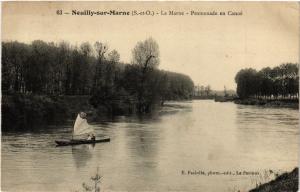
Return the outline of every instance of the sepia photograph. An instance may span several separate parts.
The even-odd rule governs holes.
[[[1,191],[6,192],[298,192],[299,184],[299,78],[300,15],[299,2],[270,2],[146,1],[142,2],[134,1],[6,1],[1,3]]]

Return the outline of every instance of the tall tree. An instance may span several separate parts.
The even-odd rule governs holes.
[[[152,71],[158,67],[160,59],[159,58],[159,47],[156,41],[152,38],[149,38],[144,41],[140,42],[137,43],[132,52],[132,60],[133,64],[135,64],[139,66],[140,70],[140,78],[138,92],[138,111],[141,113],[146,112],[149,108],[149,103],[151,103],[149,100],[150,96],[145,94],[149,93],[147,85],[149,80],[150,75],[151,71]]]
[[[103,85],[103,66],[103,62],[105,59],[105,55],[108,50],[108,46],[104,43],[97,41],[94,45],[95,50],[97,59],[97,63],[96,63],[94,79],[93,86],[94,91],[97,90],[98,87]]]

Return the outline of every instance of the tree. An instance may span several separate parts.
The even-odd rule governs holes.
[[[23,43],[15,42],[11,42],[7,43],[3,43],[2,48],[2,90],[7,90],[17,92],[25,92],[26,88],[26,80],[25,73],[27,69],[31,52],[31,50],[29,46]]]
[[[159,64],[160,60],[159,55],[159,47],[157,43],[152,37],[149,38],[142,42],[138,42],[132,52],[133,58],[133,63],[136,64],[140,65],[144,70],[147,70],[149,68],[157,68]]]
[[[68,94],[69,92],[70,85],[71,79],[70,72],[71,54],[70,47],[69,43],[63,41],[59,43],[57,53],[58,71],[58,84],[59,94]]]
[[[108,60],[114,63],[120,62],[119,61],[120,59],[120,55],[116,50],[112,50],[108,55]]]
[[[103,86],[103,77],[102,79],[103,73],[103,62],[105,59],[105,54],[108,50],[108,46],[104,43],[100,42],[96,41],[98,42],[95,42],[94,46],[96,53],[97,61],[95,69],[95,72],[93,86],[93,90],[96,91],[98,87],[99,86]]]
[[[251,96],[255,95],[258,89],[257,81],[256,77],[257,77],[257,71],[251,68],[247,68],[249,69],[243,69],[239,71],[235,77],[235,81],[237,84],[237,93],[240,98],[247,98]]]
[[[263,97],[265,98],[269,97],[270,98],[285,98],[289,97],[290,99],[294,97],[298,98],[299,84],[299,73],[298,75],[299,64],[287,63],[286,64],[282,64],[273,68],[264,68],[257,72],[256,70],[252,69],[243,69],[238,72],[235,78],[237,85],[237,92],[240,98],[254,97],[259,98]]]
[[[140,67],[140,77],[138,89],[138,106],[137,106],[139,113],[142,113],[146,112],[149,108],[150,103],[152,103],[150,97],[148,88],[151,87],[150,80],[151,74],[150,76],[151,71],[152,71],[158,67],[159,63],[159,47],[155,40],[151,38],[149,38],[142,42],[138,42],[132,52],[133,62],[133,63]]]
[[[205,91],[205,88],[202,84],[200,87],[200,95],[203,96]]]
[[[158,44],[151,38],[142,42],[138,42],[132,51],[134,64],[119,63],[120,55],[115,49],[109,52],[106,44],[97,41],[92,47],[87,41],[78,46],[73,46],[66,42],[55,43],[36,40],[29,44],[17,42],[2,42],[2,90],[4,94],[24,93],[28,94],[37,95],[53,96],[60,95],[79,95],[83,94],[90,95],[91,104],[102,109],[110,114],[116,113],[120,111],[145,113],[150,111],[159,104],[163,104],[165,100],[171,100],[189,99],[192,97],[194,86],[193,82],[188,76],[181,74],[157,69],[159,62],[159,51]],[[288,85],[295,87],[292,81]]]
[[[51,70],[51,59],[50,59],[52,56],[50,50],[50,46],[45,42],[40,40],[36,40],[32,42],[32,53],[30,59],[30,68],[29,66],[30,71],[27,74],[27,78],[29,82],[29,90],[35,93],[41,94],[42,93],[48,93],[49,89],[48,84],[49,86],[48,79],[50,79],[50,75],[49,71]]]
[[[108,48],[108,46],[104,43],[98,41],[96,42],[95,42],[94,46],[96,53],[96,55],[99,61],[102,62],[105,57],[105,53],[107,52]]]
[[[209,86],[208,84],[205,88],[206,96],[209,96],[211,92],[210,84]]]

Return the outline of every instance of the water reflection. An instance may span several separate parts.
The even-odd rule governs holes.
[[[92,158],[93,150],[95,146],[95,144],[89,144],[87,145],[78,145],[72,146],[72,156],[74,160],[76,167],[79,168],[85,167],[89,160]]]

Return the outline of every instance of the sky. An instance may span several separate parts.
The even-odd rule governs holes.
[[[3,2],[2,7],[2,41],[8,41],[15,40],[27,43],[38,39],[51,42],[67,41],[75,46],[87,41],[93,44],[97,41],[106,42],[111,50],[115,49],[120,53],[122,62],[131,62],[132,50],[138,41],[142,41],[150,37],[156,40],[159,45],[160,53],[160,63],[159,68],[189,75],[196,85],[209,85],[215,90],[232,89],[237,88],[233,78],[241,68],[253,68],[259,70],[264,67],[273,67],[288,62],[298,63],[299,59],[299,6],[297,2],[188,2],[49,2]],[[70,13],[74,10],[81,11],[87,10],[100,11],[106,11],[113,10],[130,12],[134,10],[140,12],[149,10],[155,13],[174,11],[188,13],[188,15],[164,15],[158,14],[154,16],[120,16],[112,15],[102,16],[74,15],[70,14],[56,15],[57,10]],[[219,13],[221,11],[227,13],[228,11],[243,12],[238,16],[227,15],[223,16],[217,15],[190,15],[191,11],[200,12],[214,11]]]

